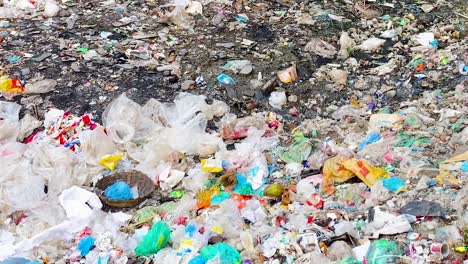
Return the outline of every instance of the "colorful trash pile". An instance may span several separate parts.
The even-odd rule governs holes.
[[[291,131],[273,112],[261,112],[244,117],[233,115],[225,103],[215,100],[208,104],[204,96],[180,93],[172,103],[162,103],[152,98],[141,106],[123,94],[106,107],[102,117],[103,124],[95,123],[91,115],[78,116],[58,109],[49,109],[43,121],[27,115],[19,119],[21,106],[13,102],[0,102],[1,205],[0,258],[5,263],[142,263],[150,259],[155,263],[295,263],[425,263],[462,263],[466,255],[468,228],[467,199],[468,129],[466,125],[467,95],[462,89],[447,93],[425,92],[421,99],[412,101],[396,110],[387,108],[355,114],[368,106],[343,106],[352,110],[334,119],[317,118],[305,120]],[[131,208],[119,209],[103,204],[93,187],[101,178],[134,169],[145,174],[157,188],[145,201]],[[138,187],[120,177],[102,193],[110,200],[126,200],[138,198]]]

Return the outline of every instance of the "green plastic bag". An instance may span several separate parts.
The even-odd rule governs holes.
[[[280,150],[279,156],[284,162],[289,163],[293,162],[296,163],[301,163],[309,157],[312,150],[312,145],[309,139],[310,138],[305,137],[303,134],[298,132],[294,134],[295,139],[293,143],[288,147],[284,150]]]
[[[147,256],[152,254],[156,254],[158,251],[167,246],[170,239],[171,231],[167,224],[162,221],[160,221],[154,224],[135,249],[135,254],[138,256]]]
[[[387,264],[394,263],[398,260],[398,256],[401,256],[403,253],[401,248],[394,241],[382,240],[374,240],[371,244],[366,256],[369,264]]]
[[[200,255],[207,260],[210,260],[218,256],[219,256],[221,264],[240,264],[241,262],[241,257],[239,253],[236,249],[229,245],[223,242],[212,245],[208,245],[200,249]]]

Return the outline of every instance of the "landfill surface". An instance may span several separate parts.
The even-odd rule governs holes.
[[[308,263],[373,264],[406,263],[468,263],[468,113],[468,51],[467,30],[468,8],[465,1],[348,0],[304,1],[191,0],[133,1],[4,0],[0,5],[0,206],[0,264],[46,263],[134,264],[165,263],[211,264]]]

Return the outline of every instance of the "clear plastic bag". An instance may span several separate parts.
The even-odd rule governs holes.
[[[34,130],[42,125],[42,121],[37,120],[36,118],[29,114],[26,114],[20,121],[20,128],[17,139],[21,141],[22,140],[31,134]]]
[[[204,96],[198,96],[186,93],[181,93],[176,98],[174,103],[162,104],[155,100],[150,100],[142,107],[133,101],[127,98],[124,94],[120,96],[110,104],[103,114],[103,121],[112,140],[119,144],[135,143],[136,145],[131,145],[131,156],[137,160],[144,160],[149,161],[145,156],[147,150],[146,146],[140,147],[136,146],[142,142],[165,149],[164,154],[160,155],[153,153],[149,155],[158,159],[172,155],[164,145],[166,145],[173,151],[204,156],[212,154],[218,150],[225,148],[224,142],[218,137],[205,132],[208,120],[216,116],[221,116],[230,109],[225,104],[217,101],[210,105],[206,103]]]
[[[341,120],[347,117],[359,118],[365,116],[367,113],[366,108],[351,106],[353,105],[345,105],[336,110],[332,115],[332,118],[337,120]]]
[[[99,166],[99,162],[104,156],[118,153],[119,151],[108,135],[104,131],[104,127],[99,126],[92,130],[87,130],[80,132],[79,136],[81,147],[81,153],[85,158],[87,163],[95,166]]]
[[[19,114],[21,106],[16,103],[10,102],[0,101],[0,142],[5,141],[15,141],[19,133],[20,124],[19,121]]]
[[[32,144],[29,151],[25,155],[32,161],[31,166],[31,172],[45,180],[48,187],[48,195],[53,197],[59,194],[65,189],[75,185],[84,185],[95,172],[88,167],[78,155],[69,149],[58,146],[50,145],[46,143],[41,144]]]
[[[173,3],[160,6],[163,8],[168,7],[173,7],[175,8],[171,11],[166,13],[166,15],[170,20],[171,22],[180,27],[186,29],[191,29],[192,27],[192,20],[188,13],[185,10],[188,5],[189,5],[189,1],[187,0],[174,0]]]
[[[135,140],[136,142],[144,140],[152,131],[154,123],[150,119],[145,117],[142,113],[142,107],[135,102],[127,98],[126,94],[122,94],[107,106],[102,116],[103,124],[107,129],[109,135],[116,144],[124,144]]]

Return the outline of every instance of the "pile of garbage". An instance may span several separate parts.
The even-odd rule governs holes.
[[[141,264],[160,263],[208,264],[293,263],[387,264],[392,263],[468,263],[468,125],[466,8],[463,1],[369,1],[353,0],[309,1],[178,0],[170,1],[104,1],[4,0],[0,6],[0,169],[0,264],[37,263]]]
[[[149,257],[156,263],[286,263],[393,263],[401,260],[414,263],[440,262],[461,263],[466,247],[468,216],[466,211],[468,190],[465,184],[468,168],[466,113],[467,93],[459,87],[450,93],[425,92],[423,97],[394,110],[367,111],[367,106],[345,106],[337,110],[333,118],[307,119],[289,133],[273,111],[238,118],[223,101],[207,102],[205,97],[180,92],[173,103],[162,103],[153,98],[141,106],[122,94],[105,109],[101,124],[94,122],[91,115],[78,116],[58,109],[50,109],[42,122],[27,114],[19,120],[20,106],[13,102],[0,102],[1,203],[2,230],[0,237],[2,263],[14,263],[11,257],[23,257],[26,263],[138,263],[137,257]],[[143,196],[143,185],[133,173],[121,178],[117,175],[139,171],[157,189],[132,207],[124,209],[110,206],[109,200],[130,201]],[[100,181],[107,178],[116,180],[104,190],[97,188]]]

